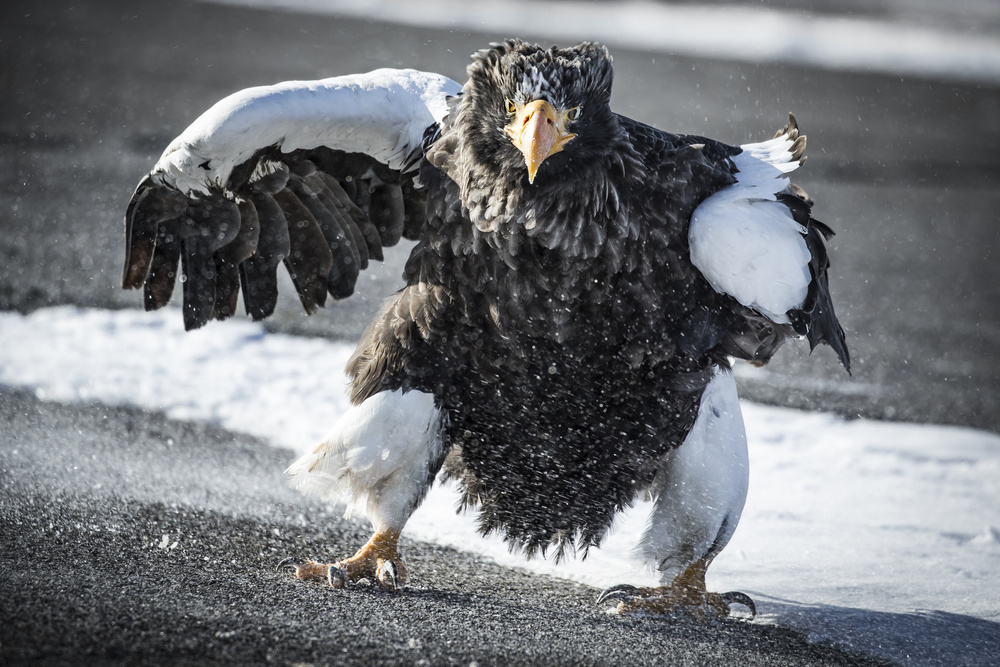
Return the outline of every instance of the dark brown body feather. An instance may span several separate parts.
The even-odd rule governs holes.
[[[701,138],[671,135],[617,116],[622,146],[609,152],[609,162],[566,163],[558,179],[540,183],[502,215],[486,232],[471,222],[455,175],[469,171],[448,128],[430,151],[420,178],[427,184],[427,227],[405,270],[408,285],[370,327],[350,368],[356,403],[378,391],[401,388],[433,392],[450,414],[448,434],[453,449],[445,471],[463,484],[465,505],[478,507],[483,532],[502,532],[512,545],[530,551],[597,546],[618,511],[632,504],[651,481],[662,456],[682,443],[696,418],[702,390],[733,345],[726,338],[739,322],[739,304],[712,289],[688,259],[687,228],[691,212],[705,197],[734,182],[729,156],[740,150]],[[534,214],[548,224],[531,229],[509,222],[540,202],[543,209]]]

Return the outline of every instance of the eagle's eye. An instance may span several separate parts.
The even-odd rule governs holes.
[[[567,118],[571,121],[577,120],[581,117],[582,113],[582,104],[571,109],[567,113]]]
[[[506,105],[507,113],[512,115],[516,113],[516,106],[510,99],[506,99]]]

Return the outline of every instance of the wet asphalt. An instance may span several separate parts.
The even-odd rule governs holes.
[[[7,435],[0,447],[3,488],[0,505],[0,664],[124,664],[611,665],[864,665],[876,663],[807,642],[805,636],[773,626],[736,621],[711,625],[612,616],[594,603],[598,591],[573,583],[511,571],[471,555],[403,539],[400,544],[412,578],[404,590],[394,595],[364,586],[341,592],[319,583],[301,582],[275,565],[286,555],[336,559],[368,538],[360,528],[288,489],[281,478],[287,455],[251,438],[204,426],[174,422],[157,415],[100,406],[59,406],[19,393],[0,392],[0,416]]]
[[[413,583],[398,597],[363,589],[347,594],[293,580],[273,567],[285,554],[339,558],[366,538],[361,529],[286,489],[280,477],[290,455],[243,435],[167,420],[159,415],[94,405],[61,406],[0,387],[0,664],[207,664],[220,663],[411,664],[865,664],[860,658],[808,643],[804,637],[773,627],[736,622],[710,627],[608,616],[593,604],[593,589],[507,570],[465,554],[413,542],[405,543]],[[1000,121],[1000,87],[676,57],[615,46],[616,110],[666,129],[700,133],[737,143],[768,137],[793,110],[809,137],[810,159],[797,180],[817,201],[816,215],[834,228],[832,286],[854,358],[854,377],[844,375],[830,350],[790,346],[765,370],[740,373],[741,395],[754,400],[856,416],[956,424],[1000,431],[1000,226]],[[173,2],[8,3],[0,8],[0,309],[21,311],[65,303],[112,308],[141,307],[140,295],[119,290],[122,216],[131,191],[172,137],[213,102],[238,88],[290,79],[310,79],[386,66],[414,66],[462,78],[468,53],[507,35],[409,29],[380,23]],[[407,249],[401,248],[363,278],[358,295],[306,319],[293,298],[285,298],[268,326],[282,332],[353,339],[398,280]]]

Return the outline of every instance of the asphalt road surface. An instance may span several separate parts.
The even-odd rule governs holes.
[[[0,663],[237,663],[512,664],[866,664],[784,630],[739,622],[707,627],[611,617],[593,605],[594,591],[574,584],[513,572],[456,552],[407,541],[405,546],[413,577],[409,590],[397,597],[366,589],[347,594],[295,581],[273,566],[285,554],[338,558],[365,539],[360,529],[287,490],[279,475],[289,456],[252,439],[143,413],[97,406],[60,407],[0,388]],[[705,134],[736,143],[769,137],[792,109],[809,137],[811,158],[797,181],[819,201],[815,214],[836,229],[831,283],[854,356],[854,377],[843,375],[830,351],[789,346],[769,368],[740,377],[745,398],[871,417],[962,424],[1000,431],[1000,269],[996,210],[1000,210],[1000,89],[995,87],[690,59],[615,48],[617,110],[663,128]],[[215,100],[245,86],[407,65],[462,78],[468,53],[507,35],[407,29],[378,23],[171,2],[56,3],[2,3],[0,16],[0,309],[24,311],[64,303],[113,308],[141,306],[141,295],[119,290],[122,215],[132,189],[169,141]],[[364,280],[360,295],[305,319],[293,298],[284,299],[270,326],[276,330],[351,339],[398,280],[405,247]]]
[[[877,665],[809,642],[803,636],[772,626],[733,621],[712,626],[613,616],[594,604],[597,591],[577,584],[508,570],[470,555],[402,539],[401,546],[412,577],[407,587],[396,595],[362,587],[337,592],[324,584],[301,582],[274,567],[286,555],[338,558],[347,545],[360,545],[369,537],[358,527],[288,489],[280,476],[288,455],[253,439],[204,426],[174,422],[146,413],[96,406],[56,406],[19,393],[0,393],[0,416],[7,436],[0,448],[3,488],[0,503],[0,664],[209,664],[560,665],[616,664],[727,665]]]

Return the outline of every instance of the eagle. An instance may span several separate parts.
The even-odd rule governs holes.
[[[731,366],[733,358],[764,365],[790,337],[830,345],[850,373],[848,350],[828,286],[830,228],[811,217],[812,200],[786,177],[804,161],[805,140],[793,118],[770,140],[738,146],[695,135],[668,133],[611,111],[612,56],[595,42],[551,49],[511,38],[473,54],[464,86],[433,72],[388,70],[246,89],[217,102],[172,142],[137,188],[126,211],[123,288],[141,288],[147,310],[168,304],[176,281],[182,282],[184,325],[189,329],[236,314],[241,293],[244,311],[256,321],[271,314],[276,304],[278,264],[284,264],[306,313],[352,294],[361,271],[402,238],[416,241],[405,265],[402,288],[390,297],[368,326],[346,367],[351,405],[322,443],[286,470],[295,489],[337,502],[372,522],[373,537],[352,556],[330,564],[293,556],[281,562],[302,579],[322,579],[338,589],[363,581],[394,591],[406,583],[407,571],[398,547],[400,533],[436,478],[456,481],[463,509],[477,512],[480,532],[501,535],[512,550],[561,558],[599,547],[619,513],[648,498],[652,510],[635,552],[660,575],[658,587],[613,586],[600,595],[620,611],[724,618],[735,603],[754,609],[749,595],[707,591],[704,572],[736,530],[748,489],[747,443]]]

